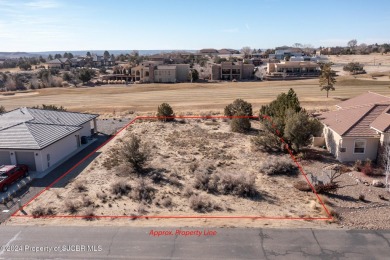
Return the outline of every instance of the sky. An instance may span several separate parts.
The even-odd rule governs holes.
[[[0,52],[31,51],[110,50],[165,50],[179,49],[196,50],[204,48],[227,48],[240,49],[244,46],[263,49],[286,45],[290,46],[295,43],[310,44],[315,47],[324,46],[346,46],[349,40],[357,38],[358,44],[390,43],[390,0],[327,0],[323,1],[309,0],[191,0],[27,0],[0,0]]]

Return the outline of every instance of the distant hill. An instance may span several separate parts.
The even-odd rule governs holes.
[[[69,52],[76,56],[84,56],[88,51],[92,54],[103,55],[103,54],[105,50],[87,50],[79,51],[75,50],[71,50],[69,51],[54,51],[32,52],[0,52],[0,58],[9,58],[32,57],[37,57],[41,56],[45,58],[46,56],[47,58],[50,54],[53,56],[56,54],[61,54],[62,56],[65,52]],[[176,52],[180,51],[183,52],[189,52],[194,53],[198,51],[196,50],[138,50],[140,55],[150,55],[163,53]],[[114,55],[127,54],[132,52],[132,50],[108,50],[109,53]]]

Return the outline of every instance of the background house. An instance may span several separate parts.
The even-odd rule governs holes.
[[[25,164],[29,166],[30,171],[42,172],[48,169],[78,149],[81,145],[81,137],[84,136],[88,137],[97,131],[96,117],[99,115],[78,113],[25,108],[20,108],[0,115],[0,165],[19,164]]]
[[[328,112],[321,115],[321,119],[324,126],[324,136],[327,148],[339,161],[344,162],[369,159],[376,160],[381,146],[385,143],[390,141],[390,97],[385,96],[371,92],[367,92],[354,98],[352,98],[337,105],[338,110]]]

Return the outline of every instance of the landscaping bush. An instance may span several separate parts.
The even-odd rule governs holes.
[[[361,160],[356,160],[354,164],[353,168],[355,171],[359,171],[359,173],[362,169],[362,164]]]
[[[121,196],[126,195],[130,192],[131,188],[132,187],[128,184],[122,181],[118,181],[112,184],[111,185],[111,190],[112,194]]]
[[[261,166],[260,171],[268,175],[286,175],[290,176],[297,175],[298,171],[298,167],[292,163],[290,158],[282,157],[272,157],[267,160],[267,161],[263,162]]]
[[[169,104],[165,103],[162,103],[162,104],[158,106],[157,113],[157,117],[159,117],[159,120],[166,122],[169,121],[173,121],[174,119],[174,113],[172,108]]]
[[[362,167],[361,172],[368,176],[373,175],[374,171],[371,160],[366,160],[366,162],[364,164],[363,169]]]

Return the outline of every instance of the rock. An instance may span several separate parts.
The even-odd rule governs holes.
[[[369,183],[368,182],[364,182],[364,185],[369,186]]]
[[[372,182],[372,186],[377,187],[384,187],[384,183],[379,180],[373,180]]]

